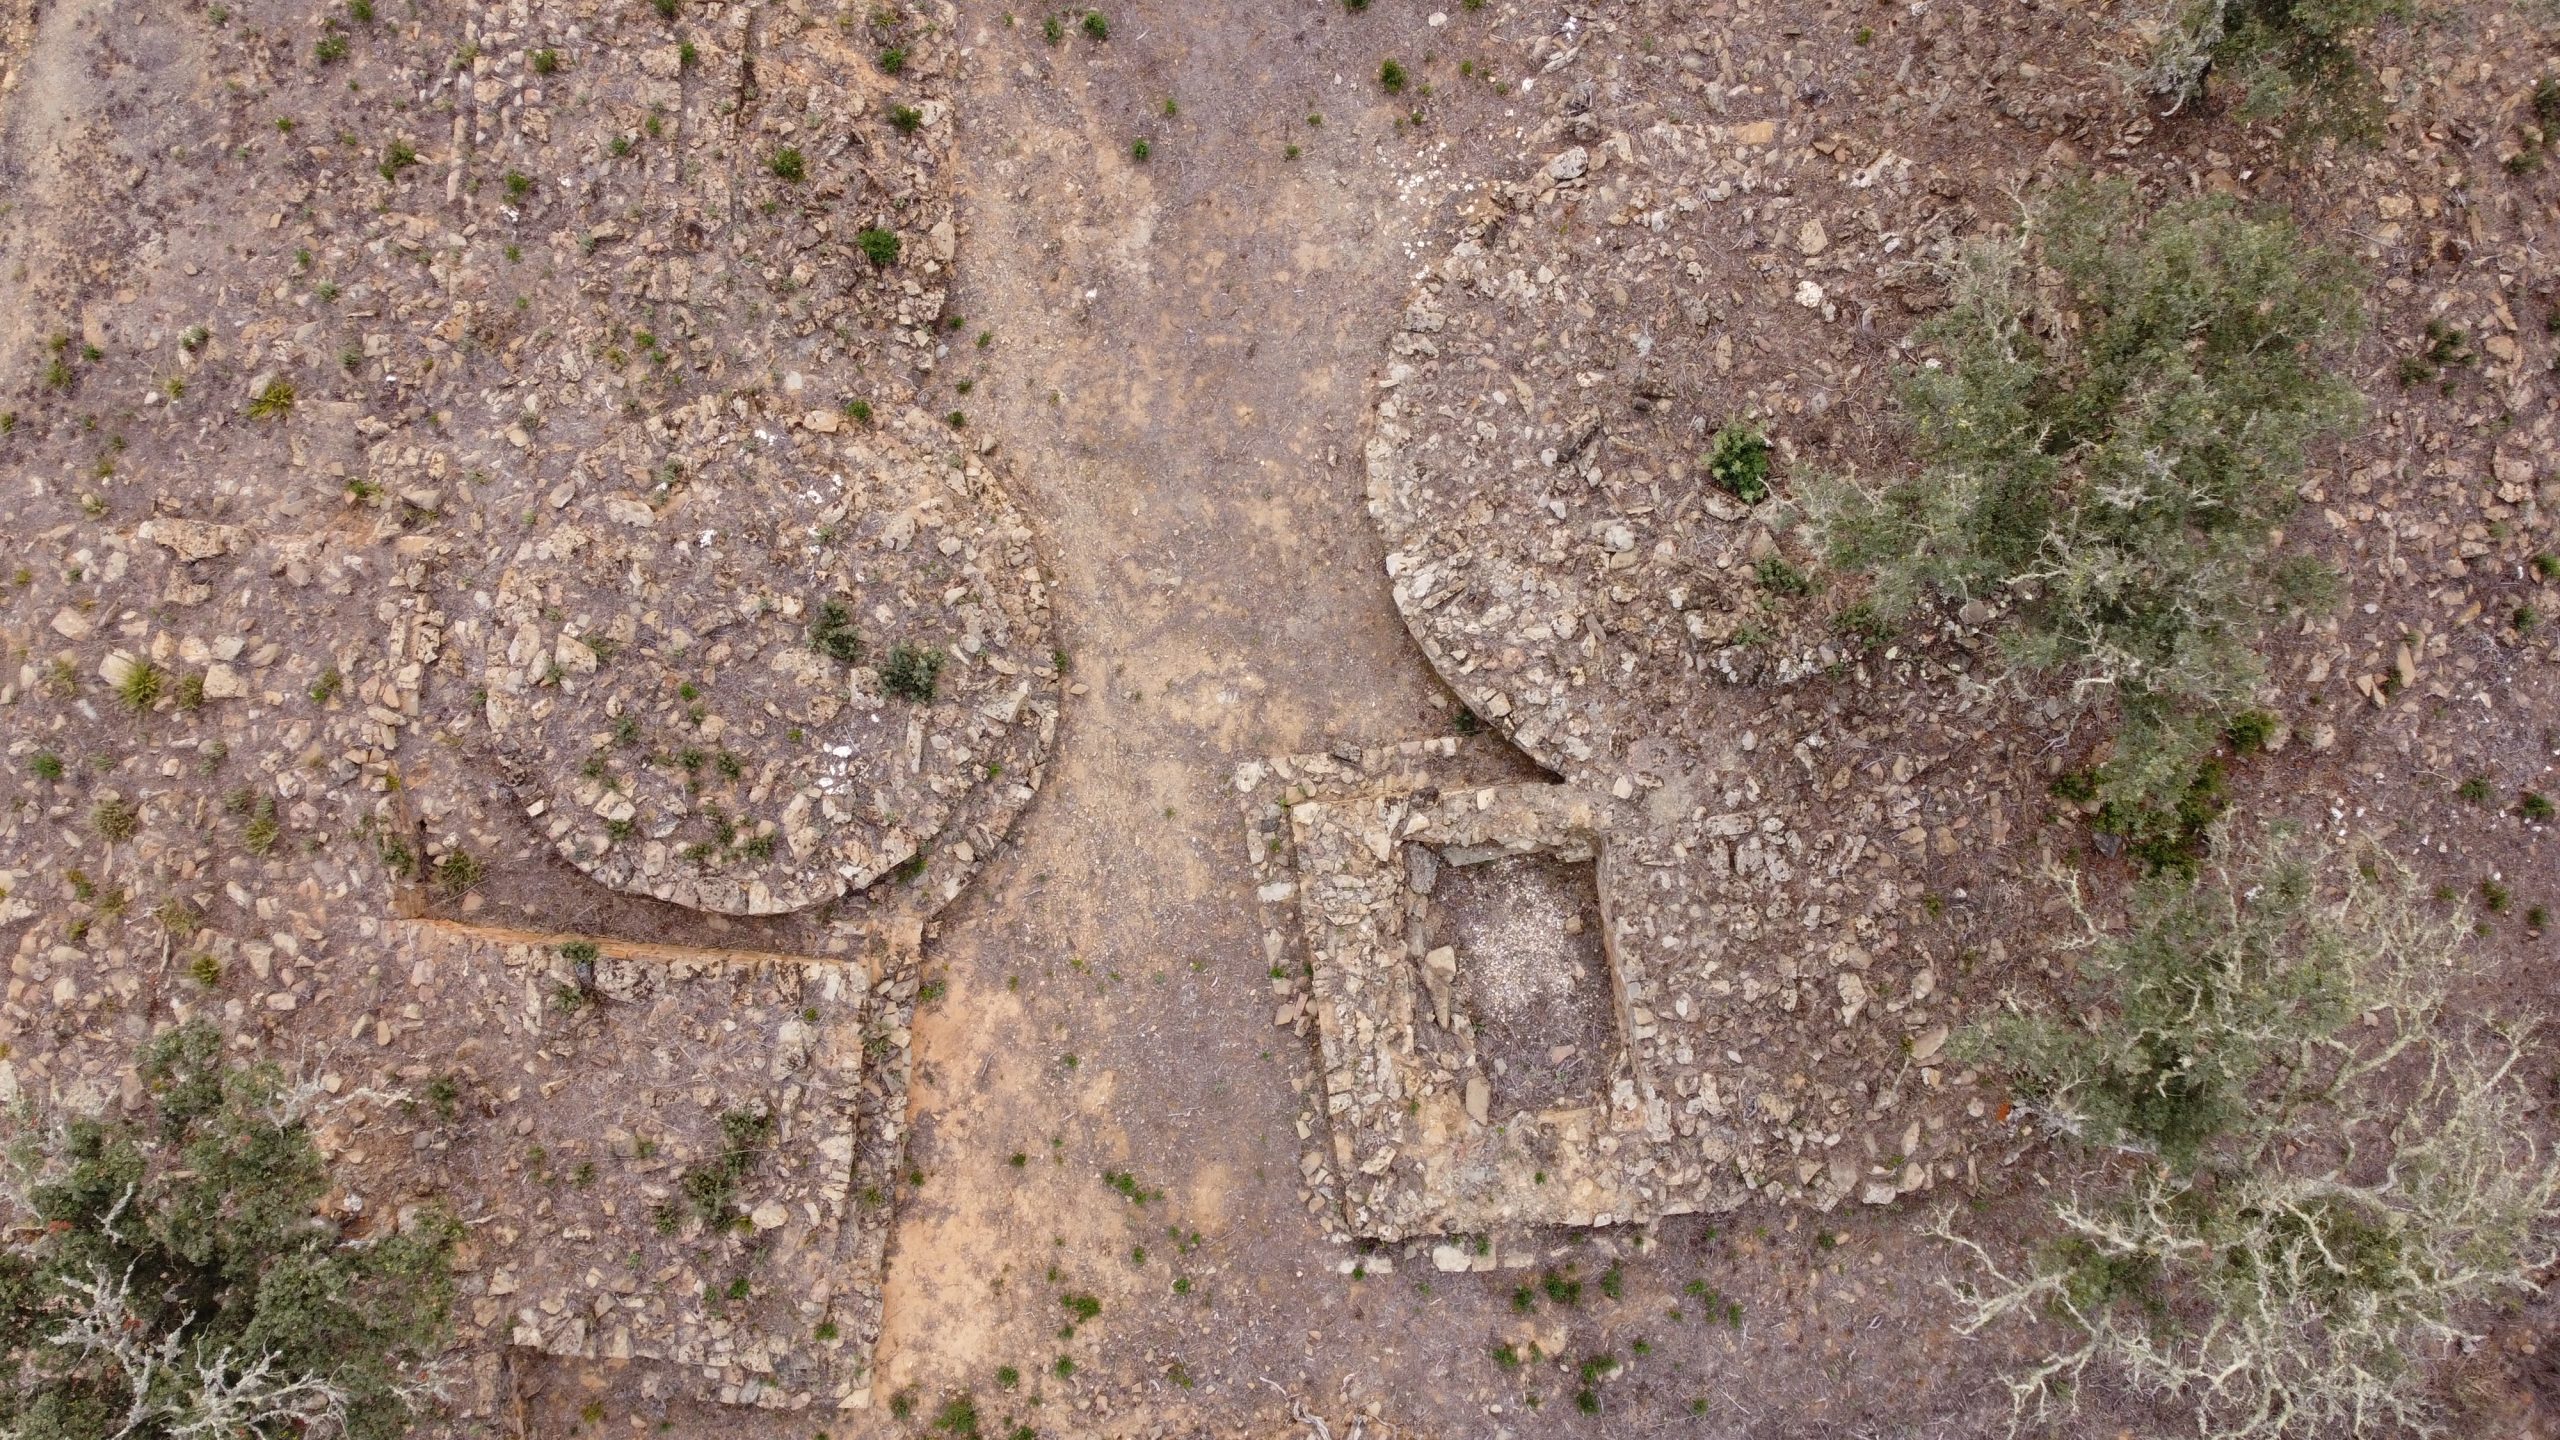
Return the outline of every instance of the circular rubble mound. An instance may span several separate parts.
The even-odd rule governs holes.
[[[1436,668],[1468,704],[1546,766],[1569,776],[1609,770],[1634,740],[1714,728],[1716,685],[1798,682],[1841,661],[1793,530],[1798,512],[1768,471],[1773,455],[1752,414],[1756,397],[1733,369],[1734,332],[1711,297],[1757,285],[1726,231],[1733,218],[1700,201],[1718,188],[1714,137],[1703,127],[1661,126],[1641,148],[1624,141],[1569,149],[1482,201],[1452,249],[1425,272],[1393,338],[1366,450],[1369,505],[1386,541],[1395,601]],[[1735,452],[1719,484],[1707,462],[1726,431]]]
[[[1046,603],[1026,524],[989,476],[920,421],[851,438],[821,470],[748,462],[647,494],[585,494],[546,514],[499,579],[484,711],[519,797],[562,855],[602,885],[690,907],[732,914],[779,914],[836,899],[916,860],[976,788],[1033,773],[1044,737],[1031,694],[1050,656]]]

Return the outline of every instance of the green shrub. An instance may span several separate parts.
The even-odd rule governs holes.
[[[884,228],[872,227],[861,230],[856,237],[857,246],[876,267],[884,267],[896,263],[900,255],[902,247],[899,235]]]
[[[1761,560],[1755,568],[1755,577],[1760,587],[1773,595],[1787,597],[1803,597],[1813,593],[1815,586],[1811,577],[1780,555],[1770,555]]]
[[[1408,73],[1398,60],[1388,59],[1382,62],[1378,75],[1380,86],[1390,95],[1400,94],[1405,88],[1408,81]]]
[[[2375,851],[2343,866],[2285,832],[2247,838],[2222,831],[2209,875],[2156,877],[2140,889],[2121,933],[2090,932],[2081,993],[2066,1016],[2024,1011],[1968,1037],[1960,1049],[2010,1065],[2031,1109],[2058,1133],[2124,1157],[2053,1191],[2053,1235],[2005,1260],[1940,1219],[1936,1232],[1971,1252],[1981,1278],[1960,1292],[1967,1335],[2012,1316],[2049,1316],[2077,1333],[2007,1383],[2022,1418],[2068,1411],[2093,1368],[2118,1374],[2137,1392],[2193,1406],[2198,1435],[2224,1437],[2428,1430],[2438,1407],[2419,1356],[2448,1350],[2457,1311],[2502,1293],[2527,1293],[2560,1206],[2560,1172],[2535,1146],[2525,1115],[2533,1107],[2514,1034],[2448,1010],[2446,996],[2465,968],[2465,920],[2436,918],[2413,879]]]
[[[440,1220],[359,1240],[316,1212],[331,1183],[295,1095],[273,1067],[226,1066],[219,1032],[199,1021],[152,1041],[138,1067],[150,1101],[139,1114],[106,1119],[67,1117],[17,1145],[15,1203],[34,1219],[0,1255],[0,1433],[57,1440],[343,1436],[383,1440],[407,1430],[424,1391],[418,1368],[440,1342],[451,1297],[448,1260],[457,1230]]]
[[[1763,435],[1749,424],[1734,424],[1719,429],[1711,441],[1711,449],[1704,465],[1715,484],[1746,504],[1756,504],[1768,496],[1771,446]]]
[[[806,159],[797,147],[785,146],[776,149],[768,159],[768,168],[771,174],[787,183],[799,183],[807,177]]]
[[[2368,135],[2377,132],[2381,106],[2376,79],[2357,54],[2356,44],[2377,22],[2407,10],[2406,0],[2194,0],[2153,38],[2148,64],[2139,75],[2143,86],[2174,109],[2203,97],[2208,76],[2217,72],[2243,89],[2242,114],[2255,118],[2298,117],[2311,129],[2330,133]]]
[[[938,677],[946,658],[941,650],[900,644],[891,651],[880,671],[883,688],[892,695],[918,703],[929,702],[934,698]]]
[[[277,802],[273,795],[257,796],[247,812],[247,818],[242,831],[242,844],[251,854],[261,857],[270,854],[281,837],[282,829],[277,813]]]
[[[436,860],[432,871],[437,888],[449,898],[458,899],[480,884],[486,873],[485,864],[469,851],[457,848],[447,851]]]
[[[2316,563],[2267,555],[2268,534],[2292,507],[2307,447],[2353,419],[2357,396],[2332,363],[2358,320],[2356,274],[2346,259],[2307,243],[2289,223],[2249,219],[2223,200],[2187,201],[2148,211],[2128,187],[2089,185],[2066,189],[2032,212],[2024,237],[1970,244],[1953,267],[1951,305],[1919,332],[1937,359],[1905,380],[1902,401],[1915,426],[1920,473],[1872,491],[1832,482],[1815,486],[1811,502],[1838,565],[1872,574],[1874,613],[1897,622],[1925,601],[1995,600],[2004,606],[2002,648],[2012,666],[2067,679],[2075,699],[2114,707],[2122,724],[2097,792],[2128,821],[2175,810],[2232,719],[2247,708],[2261,671],[2252,643],[2272,613],[2326,602],[2335,584]],[[2059,276],[2059,293],[2041,295],[2031,278],[2039,266]]]
[[[817,615],[809,628],[812,646],[839,663],[850,666],[860,664],[866,650],[846,604],[834,599],[820,601]]]

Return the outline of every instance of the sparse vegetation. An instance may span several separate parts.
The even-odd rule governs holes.
[[[684,1171],[678,1182],[678,1192],[707,1229],[721,1229],[737,1223],[744,1218],[737,1213],[735,1199],[738,1188],[755,1167],[773,1138],[777,1124],[770,1113],[740,1109],[726,1112],[720,1117],[722,1144],[717,1152]]]
[[[870,227],[857,232],[856,245],[875,267],[885,267],[897,263],[902,249],[900,238],[894,231],[876,227]]]
[[[378,172],[385,181],[396,182],[402,172],[419,164],[420,156],[414,145],[406,139],[394,139],[386,147],[377,168]]]
[[[137,714],[148,711],[161,696],[166,678],[165,673],[149,659],[137,657],[128,663],[115,683],[116,692],[120,701],[128,710]]]
[[[2138,1390],[2194,1404],[2203,1436],[2305,1434],[2335,1425],[2428,1427],[2437,1407],[2420,1355],[2462,1337],[2459,1311],[2473,1301],[2531,1290],[2560,1208],[2560,1172],[2531,1140],[2516,1037],[2447,1011],[2447,991],[2465,967],[2463,919],[2435,917],[2414,880],[2375,852],[2341,865],[2289,833],[2250,837],[2221,831],[2208,874],[2157,876],[2140,887],[2123,930],[2104,934],[2090,917],[2079,969],[2088,986],[2069,1018],[2018,1011],[1971,1037],[1976,1054],[2010,1066],[2035,1112],[2059,1135],[2120,1157],[2096,1179],[2056,1191],[2051,1238],[2007,1259],[1941,1220],[1938,1231],[1972,1253],[1979,1277],[1959,1291],[1967,1334],[2026,1313],[2065,1321],[2078,1340],[2009,1381],[2021,1417],[2063,1413],[2091,1370],[2111,1371]]]
[[[854,626],[850,611],[845,603],[832,598],[820,601],[810,627],[810,637],[813,647],[837,662],[849,666],[860,664],[866,652],[864,644]]]
[[[131,839],[140,829],[140,808],[129,800],[113,795],[98,800],[91,812],[91,826],[101,837],[111,842],[120,842]]]

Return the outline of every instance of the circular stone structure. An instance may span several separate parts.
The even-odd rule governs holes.
[[[896,429],[842,436],[820,467],[750,462],[649,494],[585,494],[548,513],[499,578],[484,676],[486,721],[525,808],[565,858],[607,887],[731,915],[787,913],[834,899],[914,862],[978,789],[1036,773],[1047,733],[1032,692],[1054,685],[1046,599],[1027,525],[986,470],[916,419]]]
[[[1369,507],[1385,538],[1395,601],[1437,670],[1470,706],[1547,767],[1568,776],[1614,771],[1637,741],[1700,739],[1725,721],[1713,695],[1720,684],[1785,685],[1820,673],[1843,660],[1822,597],[1806,596],[1798,507],[1770,481],[1729,488],[1711,480],[1705,461],[1721,428],[1752,434],[1762,397],[1737,374],[1725,298],[1769,287],[1736,237],[1719,160],[1731,153],[1719,127],[1662,125],[1639,146],[1623,138],[1565,148],[1479,204],[1450,250],[1424,272],[1390,345],[1365,454]]]

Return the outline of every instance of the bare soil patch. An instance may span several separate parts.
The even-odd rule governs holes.
[[[1603,933],[1595,864],[1533,855],[1443,866],[1436,882],[1425,949],[1447,944],[1456,950],[1456,992],[1473,1025],[1478,1059],[1489,1075],[1496,1112],[1598,1103],[1611,1055],[1621,1043]]]

